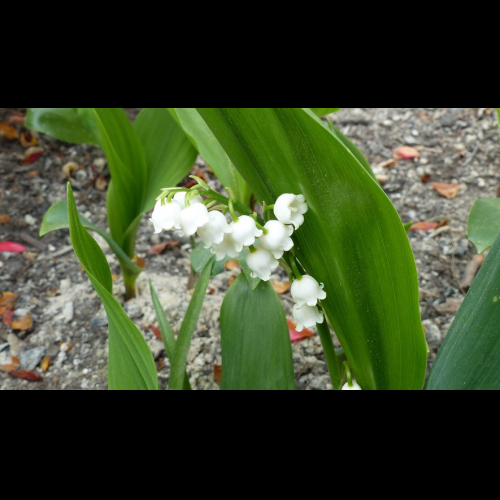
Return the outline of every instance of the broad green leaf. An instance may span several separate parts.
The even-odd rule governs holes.
[[[133,257],[135,243],[136,231],[128,231],[132,226],[138,227],[137,218],[143,214],[143,208],[146,195],[148,173],[145,154],[138,136],[126,114],[122,108],[93,108],[94,112],[102,137],[102,146],[108,161],[112,179],[108,192],[107,204],[108,210],[108,220],[112,237],[124,250],[129,257]]]
[[[66,201],[60,201],[53,205],[46,213],[43,220],[40,232],[40,238],[51,232],[64,229],[69,229],[68,210]],[[112,238],[111,235],[94,225],[84,217],[80,215],[80,221],[84,227],[99,234],[108,244],[119,260],[121,265],[129,273],[133,275],[138,276],[142,271],[125,253]]]
[[[435,362],[426,386],[427,390],[500,390],[500,336],[499,332],[500,318],[500,237],[499,237],[481,269],[455,319]]]
[[[175,348],[175,353],[171,368],[170,382],[169,386],[170,390],[182,390],[185,382],[185,375],[190,346],[199,318],[204,301],[211,276],[214,260],[214,256],[206,265],[201,274],[191,301],[179,333]]]
[[[222,358],[223,367],[222,390],[292,390],[296,389],[291,345],[288,326],[282,304],[270,283],[261,282],[253,292],[245,276],[241,275],[230,288],[225,298],[221,312]]]
[[[260,201],[272,204],[283,193],[304,194],[310,206],[304,226],[295,233],[296,253],[306,270],[325,285],[328,297],[324,304],[327,315],[344,348],[359,383],[366,390],[422,389],[426,373],[427,351],[419,309],[419,289],[416,266],[408,238],[397,212],[385,193],[338,138],[301,108],[198,108],[201,114]]]
[[[372,168],[372,167],[364,155],[345,135],[341,133],[339,129],[329,119],[329,124],[331,129],[333,133],[351,152],[375,181],[378,182]]]
[[[139,137],[145,153],[148,173],[147,190],[143,212],[147,212],[153,208],[162,188],[174,187],[186,177],[196,162],[197,152],[184,132],[166,108],[144,108],[137,118],[134,127]]]
[[[223,185],[232,189],[238,201],[249,207],[252,193],[250,189],[242,177],[232,163],[214,135],[195,108],[167,108],[182,127],[196,149],[215,173]]]
[[[152,299],[163,341],[165,347],[165,351],[171,364],[174,358],[176,341],[174,332],[168,320],[164,310],[161,304],[156,291],[151,280],[150,281],[150,288]],[[191,390],[189,379],[187,373],[185,375],[184,390]]]
[[[100,145],[100,139],[95,120],[90,112],[92,108],[27,108],[26,127],[32,130],[46,134],[65,142],[80,144],[87,144]]]
[[[321,117],[334,113],[338,112],[338,111],[343,108],[310,108],[317,116]]]
[[[152,354],[143,336],[127,315],[121,306],[112,296],[112,281],[109,266],[102,251],[96,242],[88,233],[81,223],[72,190],[68,184],[68,215],[71,237],[75,252],[100,298],[108,315],[109,329],[109,347],[108,384],[110,390],[158,390],[157,372]]]
[[[469,216],[468,227],[468,237],[476,247],[480,254],[492,247],[500,233],[500,198],[490,199],[484,199],[476,201]]]
[[[200,243],[191,253],[191,264],[192,268],[195,273],[201,273],[209,261],[213,259],[214,255],[210,249],[206,249],[204,243]],[[224,272],[224,263],[231,259],[229,257],[220,262],[215,262],[213,266],[212,272],[212,276],[216,276]]]

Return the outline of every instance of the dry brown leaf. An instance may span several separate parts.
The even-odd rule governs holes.
[[[72,178],[75,173],[76,172],[83,169],[84,167],[79,164],[75,162],[67,162],[62,168],[62,170],[64,174],[68,179]]]
[[[13,307],[18,298],[18,294],[11,292],[3,292],[1,297],[0,300],[0,307],[5,307],[9,309],[7,310],[13,310]]]
[[[419,151],[414,148],[406,146],[396,149],[394,152],[394,160],[398,161],[405,160],[409,160],[413,159],[420,158],[421,155],[420,155]]]
[[[1,315],[2,319],[2,323],[6,326],[11,326],[12,323],[14,318],[14,311],[10,310],[5,310]]]
[[[41,364],[40,366],[43,373],[47,372],[51,365],[51,359],[48,357],[44,357],[41,362]]]
[[[139,268],[144,269],[146,268],[146,262],[141,257],[135,256],[132,260],[134,264],[136,264]]]
[[[459,184],[432,183],[431,185],[433,189],[437,191],[441,195],[449,199],[453,199],[457,197],[459,193],[460,188]]]
[[[4,122],[0,122],[0,136],[2,136],[10,140],[14,140],[19,138],[19,132],[13,127]]]
[[[222,380],[222,366],[220,365],[214,365],[214,379],[217,384],[221,384]]]
[[[33,327],[33,321],[31,313],[29,313],[17,319],[12,322],[12,329],[14,330],[26,332],[31,331]]]
[[[231,275],[231,277],[229,279],[228,283],[228,287],[230,287],[236,280],[238,276],[236,275]]]
[[[410,231],[431,231],[436,229],[439,227],[439,223],[435,222],[421,222],[416,224],[415,224],[411,227]]]
[[[118,281],[119,277],[118,275],[114,274],[112,274],[112,281],[114,282]]]
[[[280,295],[285,293],[289,291],[290,289],[290,283],[288,282],[272,282],[272,285],[276,292]]]
[[[96,180],[95,185],[96,189],[103,192],[107,189],[108,183],[108,181],[103,177],[98,177]]]
[[[207,291],[207,295],[213,295],[215,294],[217,290],[215,288],[211,288]]]
[[[288,324],[291,342],[293,343],[300,342],[308,338],[312,338],[314,337],[314,333],[308,329],[304,329],[301,333],[296,331],[297,325],[294,321],[290,320],[287,320]]]
[[[32,382],[40,382],[44,381],[44,378],[36,373],[31,371],[15,371],[9,373],[10,376],[16,378]]]
[[[7,122],[11,125],[18,125],[23,126],[25,123],[25,114],[20,112],[13,112],[9,117]]]
[[[389,168],[396,165],[397,163],[398,162],[394,159],[392,159],[390,160],[384,161],[377,165],[378,168]]]
[[[151,324],[148,328],[152,331],[157,339],[161,341],[163,340],[160,328],[152,325]]]
[[[35,147],[37,144],[37,140],[33,135],[28,132],[21,134],[20,141],[21,145],[25,148]]]
[[[11,359],[11,364],[5,365],[0,366],[0,371],[4,372],[5,373],[10,373],[15,371],[19,369],[20,365],[20,360],[16,357],[12,356]]]
[[[234,270],[239,269],[240,265],[239,264],[236,260],[229,260],[224,264],[224,268],[229,271],[233,271]]]
[[[157,256],[162,254],[169,248],[177,246],[179,243],[179,241],[175,240],[171,241],[170,241],[157,245],[153,246],[150,251],[151,256],[152,255],[157,255]]]

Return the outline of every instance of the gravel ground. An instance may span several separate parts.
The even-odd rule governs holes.
[[[66,145],[43,135],[37,140],[45,152],[34,164],[23,165],[24,149],[18,140],[10,141],[0,136],[0,215],[9,214],[10,222],[0,224],[0,241],[16,241],[28,247],[28,252],[21,254],[0,253],[0,290],[18,294],[15,310],[16,318],[32,313],[33,331],[22,333],[0,323],[0,365],[10,364],[12,355],[20,358],[23,369],[34,370],[45,379],[37,383],[13,378],[0,371],[0,390],[106,389],[107,320],[99,301],[71,249],[67,230],[38,239],[38,230],[44,214],[51,204],[65,198],[66,177],[61,168],[71,160],[85,167],[74,174],[73,185],[80,210],[96,224],[105,227],[105,192],[97,189],[95,178],[108,176],[100,151],[92,147]],[[467,215],[478,197],[495,197],[499,186],[500,156],[495,118],[490,108],[346,108],[336,116],[336,123],[366,154],[405,223],[433,221],[442,222],[443,227],[433,232],[413,231],[410,236],[419,269],[422,313],[431,351],[431,364],[467,291],[463,275],[476,252],[466,237]],[[147,268],[139,280],[140,297],[124,305],[127,312],[143,332],[158,362],[161,385],[167,386],[169,369],[162,346],[149,327],[156,324],[148,289],[148,280],[152,279],[173,326],[179,327],[190,299],[189,286],[190,272],[189,245],[186,241],[170,248],[161,256],[150,256],[150,248],[169,237],[153,235],[146,216],[138,237],[137,254],[146,261]],[[214,376],[214,365],[220,365],[219,312],[225,290],[236,271],[229,271],[211,280],[212,295],[208,295],[190,354],[189,371],[195,389],[218,389]],[[331,389],[319,338],[315,337],[293,346],[298,388],[306,390]],[[400,146],[410,146],[419,150],[421,158],[402,162],[388,168],[383,166]],[[431,188],[431,182],[458,183],[461,189],[457,198],[448,200]],[[114,274],[120,274],[116,260],[102,241]],[[0,122],[7,120],[18,108],[0,108]],[[123,284],[118,276],[115,285],[117,296],[123,296]],[[40,361],[48,357],[52,365],[42,373]],[[285,294],[282,301],[290,313],[290,299]],[[284,275],[277,274],[274,281],[283,281]],[[128,108],[132,116],[139,108]]]

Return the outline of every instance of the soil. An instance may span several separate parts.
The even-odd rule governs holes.
[[[24,254],[0,253],[0,290],[19,294],[14,310],[17,318],[32,314],[34,328],[29,332],[20,332],[0,323],[0,365],[10,364],[14,355],[22,361],[21,369],[33,369],[45,379],[37,383],[14,378],[0,371],[0,390],[106,389],[107,320],[99,300],[72,251],[68,231],[60,231],[39,239],[38,234],[43,215],[53,203],[64,199],[67,179],[61,168],[71,160],[84,168],[74,173],[72,182],[80,211],[98,226],[106,227],[105,192],[96,178],[110,179],[101,152],[94,147],[65,144],[45,136],[37,136],[38,144],[45,152],[34,164],[23,165],[25,150],[19,142],[0,136],[0,215],[9,214],[10,221],[0,224],[0,241],[15,241],[29,248]],[[433,361],[466,292],[463,276],[476,251],[466,236],[467,217],[474,201],[481,197],[495,197],[500,183],[500,155],[495,117],[492,108],[345,108],[335,118],[336,122],[369,159],[404,222],[439,221],[443,227],[431,232],[413,231],[410,236],[419,269],[422,314]],[[148,266],[139,280],[140,296],[123,306],[144,334],[158,362],[161,385],[167,387],[170,366],[150,326],[157,325],[148,290],[148,280],[152,279],[173,326],[178,329],[190,298],[190,243],[183,240],[160,256],[150,255],[151,247],[167,240],[170,236],[154,236],[146,215],[138,236],[137,253]],[[190,353],[189,371],[193,386],[200,390],[216,390],[218,386],[214,378],[214,365],[220,365],[219,310],[230,280],[237,271],[228,271],[213,278]],[[319,338],[315,337],[293,345],[298,388],[305,390],[331,389]],[[401,162],[388,168],[381,165],[393,158],[394,151],[401,146],[410,146],[419,150],[421,158]],[[461,191],[455,199],[445,199],[430,186],[431,182],[458,183]],[[105,251],[116,277],[115,290],[117,296],[122,298],[124,291],[116,259],[102,240],[98,239]],[[0,108],[0,122],[8,120],[14,112],[22,112],[23,108]],[[41,358],[50,358],[50,367],[43,373],[40,367]],[[281,297],[289,314],[292,300],[286,294]],[[126,108],[132,118],[141,108]],[[273,279],[282,282],[285,276],[278,274]]]

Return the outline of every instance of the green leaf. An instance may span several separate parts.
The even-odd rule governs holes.
[[[232,189],[238,201],[242,203],[246,206],[250,205],[252,192],[227,155],[210,129],[195,108],[167,108],[182,127],[196,149],[215,173],[223,185]]]
[[[282,304],[270,283],[262,282],[253,292],[245,276],[241,275],[230,288],[225,298],[221,312],[222,358],[223,367],[222,390],[292,390],[296,389],[291,345],[288,326]]]
[[[294,234],[297,256],[307,271],[325,285],[328,297],[323,304],[329,319],[342,344],[359,383],[366,390],[423,389],[426,371],[427,349],[421,323],[417,271],[409,241],[399,216],[385,193],[338,138],[301,108],[198,108],[201,114],[243,176],[261,201],[271,204],[283,193],[304,194],[310,206],[304,226]]]
[[[154,206],[162,188],[174,187],[188,175],[196,161],[197,152],[184,132],[166,108],[144,108],[139,115],[134,126],[145,152],[148,172],[147,190],[143,212],[151,210]]]
[[[69,229],[68,210],[66,201],[60,201],[53,205],[46,213],[40,231],[40,238],[51,232],[64,229]],[[80,221],[84,227],[99,234],[108,244],[119,260],[121,265],[129,274],[138,276],[142,271],[125,253],[107,232],[104,231],[93,224],[84,217],[80,215]]]
[[[81,223],[71,187],[68,183],[68,215],[71,237],[75,252],[105,308],[109,323],[109,352],[108,381],[110,390],[158,390],[158,382],[155,364],[150,350],[143,336],[127,315],[121,306],[112,296],[112,281],[109,266],[102,251],[96,242],[88,233]]]
[[[480,254],[492,247],[500,233],[500,198],[494,199],[481,199],[475,202],[469,217],[468,226],[468,237],[476,247]]]
[[[142,215],[146,194],[148,173],[145,154],[138,136],[126,114],[122,108],[93,108],[94,112],[102,137],[102,146],[107,158],[112,180],[108,192],[107,204],[108,210],[108,221],[112,237],[116,241],[129,257],[134,257],[136,231],[128,231],[132,226],[135,230],[138,226],[137,218]]]
[[[343,108],[310,108],[317,116],[321,117],[334,113],[338,112],[338,111]]]
[[[434,364],[426,388],[428,390],[500,390],[500,337],[499,333],[500,317],[500,237],[499,237],[475,280],[458,313]]]
[[[168,359],[172,363],[174,358],[176,341],[174,332],[168,320],[164,310],[161,304],[156,291],[151,280],[150,281],[150,288],[152,299],[163,341]],[[191,390],[191,387],[187,373],[185,375],[184,390]]]
[[[27,108],[26,127],[32,130],[46,134],[65,142],[80,144],[87,144],[100,145],[100,139],[94,118],[90,112],[92,108]]]
[[[205,298],[211,275],[214,261],[214,256],[206,265],[201,274],[187,312],[180,330],[175,349],[174,359],[171,365],[170,385],[169,386],[170,390],[182,390],[184,385],[187,362],[192,339],[196,328]]]
[[[362,152],[344,135],[340,131],[329,119],[329,125],[332,132],[351,152],[375,181],[378,183],[378,181],[370,163],[368,161]]]

